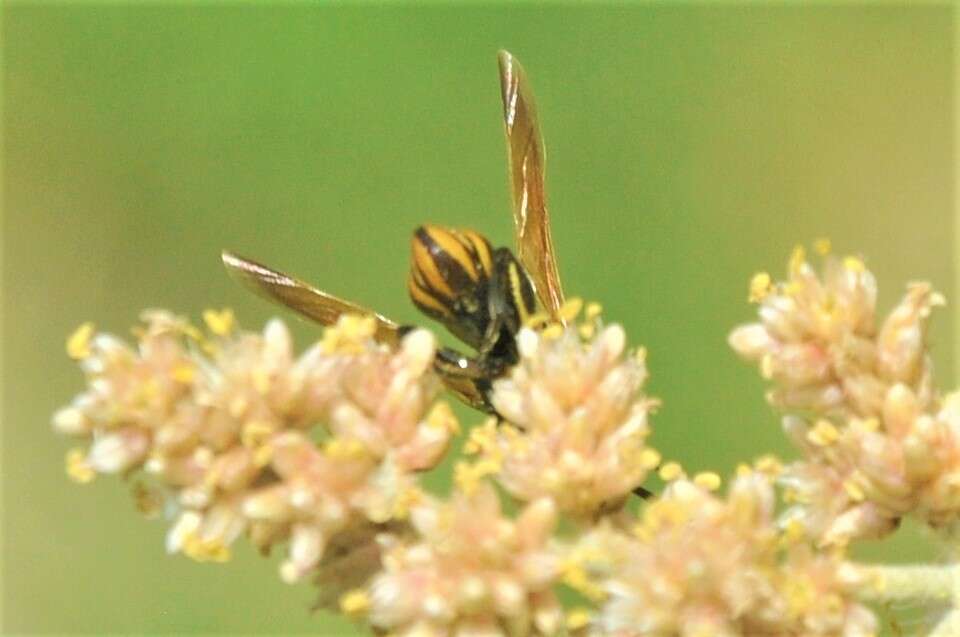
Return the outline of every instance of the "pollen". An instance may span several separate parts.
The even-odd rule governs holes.
[[[650,448],[645,448],[640,455],[640,465],[646,469],[651,470],[656,468],[660,464],[662,457],[660,453],[654,449]]]
[[[460,424],[448,403],[442,401],[435,404],[428,414],[426,421],[427,425],[438,430],[455,434],[460,434]]]
[[[668,482],[673,481],[679,478],[683,475],[683,471],[682,467],[679,463],[671,461],[665,464],[660,468],[659,475],[661,479]]]
[[[464,444],[463,451],[466,455],[474,455],[478,453],[486,452],[494,447],[497,433],[496,429],[497,423],[496,418],[490,418],[482,425],[471,430],[468,439]]]
[[[393,518],[397,520],[404,520],[408,518],[412,508],[423,501],[423,492],[415,487],[411,487],[399,494],[394,503],[393,512]]]
[[[774,477],[779,476],[783,470],[783,464],[775,455],[771,454],[763,455],[755,461],[755,466],[758,471],[769,476]]]
[[[815,250],[819,255],[824,256],[828,255],[832,249],[832,245],[830,239],[825,237],[822,237],[815,240],[813,245]]]
[[[540,311],[528,316],[524,322],[524,326],[534,329],[541,329],[550,323],[550,317],[547,313]]]
[[[354,589],[342,595],[339,600],[339,607],[342,613],[346,615],[355,617],[366,613],[370,609],[371,601],[367,593],[361,589]]]
[[[861,486],[858,484],[852,478],[844,481],[843,486],[844,490],[851,500],[858,502],[862,502],[866,496]]]
[[[367,456],[367,449],[359,440],[347,440],[336,438],[327,442],[324,446],[324,452],[329,457],[340,460],[357,460]]]
[[[189,384],[193,381],[196,375],[196,368],[192,365],[187,363],[183,363],[176,366],[172,371],[171,375],[174,380],[180,383]]]
[[[592,302],[587,304],[585,312],[585,320],[592,321],[596,319],[602,314],[603,310],[602,305],[596,302]]]
[[[863,273],[866,269],[864,262],[860,258],[853,256],[848,256],[843,259],[844,268],[851,272],[858,274]]]
[[[802,245],[796,245],[793,250],[789,262],[789,272],[791,276],[797,275],[805,264],[806,262],[806,252]]]
[[[797,518],[792,518],[787,521],[783,529],[780,539],[782,546],[790,546],[795,545],[803,539],[806,535],[806,530],[802,523]]]
[[[594,323],[585,323],[578,326],[578,331],[581,337],[585,340],[589,340],[593,338],[596,332],[596,328]]]
[[[225,308],[221,310],[208,309],[203,312],[203,319],[210,332],[218,336],[227,336],[234,330],[236,323],[234,314],[232,309]]]
[[[543,338],[550,340],[554,340],[560,337],[563,333],[563,327],[558,323],[552,323],[543,330],[542,333]]]
[[[461,462],[456,465],[454,472],[454,480],[459,490],[468,496],[473,494],[479,486],[481,481],[484,477],[498,473],[500,469],[500,464],[495,460],[491,458],[485,458],[473,463]]]
[[[371,316],[345,315],[340,317],[335,325],[325,329],[321,343],[323,350],[329,354],[339,353],[346,354],[358,354],[364,351],[366,341],[374,336],[376,329],[376,320]]]
[[[768,296],[773,291],[773,286],[771,276],[766,272],[757,272],[751,279],[749,286],[748,302],[753,303],[758,303]]]
[[[243,427],[241,434],[241,440],[243,445],[249,448],[260,447],[275,431],[273,426],[266,422],[260,421],[249,421]]]
[[[260,468],[267,466],[272,461],[274,453],[274,446],[265,444],[255,449],[253,456],[253,465]]]
[[[66,472],[70,479],[78,483],[85,484],[92,482],[96,475],[95,471],[88,461],[84,449],[77,448],[69,451],[66,456],[65,461]]]
[[[584,608],[576,608],[567,613],[565,620],[567,629],[573,631],[579,630],[585,627],[590,623],[591,617],[590,612]]]
[[[221,563],[229,561],[231,557],[230,549],[220,540],[216,538],[208,539],[201,539],[195,532],[186,537],[184,543],[184,553],[192,559],[198,562],[216,562]]]
[[[840,435],[839,432],[833,424],[826,420],[819,420],[807,433],[806,437],[808,441],[817,446],[823,447],[828,446],[838,440]]]
[[[715,491],[721,486],[721,478],[716,472],[703,472],[696,475],[693,480],[696,485],[709,491]]]
[[[598,584],[591,580],[582,566],[574,562],[570,562],[564,567],[563,581],[566,585],[580,593],[592,601],[599,602],[605,599],[606,595],[604,591]]]
[[[581,298],[577,297],[571,297],[570,299],[566,300],[559,310],[558,314],[562,320],[568,323],[573,322],[582,309],[584,304]]]
[[[68,338],[66,342],[66,350],[69,357],[75,360],[80,360],[89,356],[91,352],[91,342],[95,329],[95,325],[91,322],[85,322],[77,328]]]

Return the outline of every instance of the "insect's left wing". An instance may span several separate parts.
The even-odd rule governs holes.
[[[376,322],[375,339],[386,344],[395,345],[399,340],[399,326],[389,319],[369,309],[321,291],[291,276],[269,268],[257,262],[223,251],[222,260],[230,275],[252,291],[265,298],[290,308],[307,317],[324,325],[333,325],[342,314],[354,314],[373,317]]]
[[[501,51],[499,55],[499,68],[507,145],[516,242],[520,261],[532,278],[540,301],[554,319],[561,320],[559,311],[564,301],[551,235],[544,183],[545,155],[534,99],[522,66],[508,51]]]

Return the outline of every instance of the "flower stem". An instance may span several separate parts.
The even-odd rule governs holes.
[[[863,589],[861,595],[867,600],[880,601],[926,600],[930,601],[949,602],[954,607],[938,625],[938,631],[941,627],[948,632],[936,632],[932,634],[960,634],[960,564],[949,564],[945,565],[858,565],[860,572],[874,584]]]

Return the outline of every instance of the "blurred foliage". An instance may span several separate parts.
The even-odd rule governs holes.
[[[146,6],[9,3],[3,31],[5,133],[3,494],[5,631],[20,633],[353,633],[351,623],[308,612],[312,591],[280,583],[274,566],[244,547],[227,566],[200,565],[163,555],[164,524],[138,519],[119,479],[80,488],[67,482],[61,464],[68,442],[53,437],[48,416],[80,389],[80,375],[63,354],[63,337],[84,319],[124,335],[143,307],[161,306],[195,316],[205,307],[231,305],[249,329],[278,313],[227,280],[218,262],[225,246],[292,272],[404,322],[422,322],[404,296],[410,231],[421,222],[474,227],[501,245],[511,241],[495,52],[505,46],[525,63],[538,97],[549,154],[548,183],[561,270],[567,291],[603,303],[608,320],[623,322],[634,343],[648,346],[652,393],[665,401],[655,420],[654,444],[691,468],[730,472],[737,461],[771,450],[790,455],[753,369],[736,361],[724,342],[730,328],[753,314],[746,302],[746,280],[758,268],[782,272],[792,244],[829,236],[837,250],[863,253],[882,285],[881,307],[889,309],[909,279],[926,278],[948,294],[952,291],[951,8],[875,6],[528,6],[522,7]],[[949,307],[938,317],[932,338],[943,385],[953,381]],[[864,552],[874,559],[909,560],[925,550],[917,530]],[[314,326],[296,324],[301,345],[318,335]]]

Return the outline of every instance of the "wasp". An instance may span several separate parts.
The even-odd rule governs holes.
[[[517,255],[505,247],[493,248],[487,238],[472,230],[426,225],[417,228],[412,237],[412,260],[407,285],[410,297],[421,312],[440,322],[456,337],[477,352],[470,357],[450,348],[439,348],[434,364],[435,370],[449,390],[469,405],[495,414],[489,399],[492,381],[501,376],[519,361],[515,337],[521,327],[543,316],[564,324],[560,311],[564,301],[551,234],[544,184],[545,153],[533,96],[523,68],[512,54],[501,50],[498,59]],[[376,324],[375,339],[393,346],[412,326],[403,326],[369,309],[320,290],[296,278],[224,250],[222,260],[229,273],[253,291],[324,325],[333,325],[341,315],[349,313],[374,317]]]

